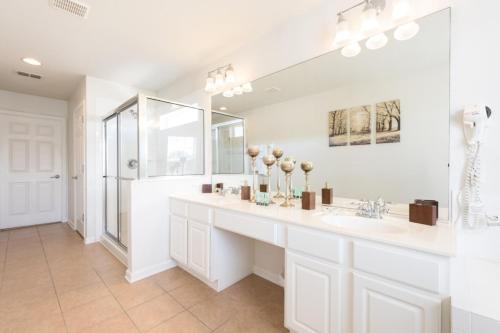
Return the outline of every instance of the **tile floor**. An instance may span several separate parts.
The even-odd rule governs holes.
[[[130,285],[124,278],[125,267],[99,244],[84,245],[80,237],[64,223],[41,226],[0,232],[0,332],[107,332],[173,332],[177,333],[218,332],[288,332],[283,326],[283,289],[254,275],[248,277],[219,294],[180,269],[175,268]]]

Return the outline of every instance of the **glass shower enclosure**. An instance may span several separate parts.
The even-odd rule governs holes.
[[[130,209],[131,205],[131,182],[141,179],[154,178],[170,176],[199,175],[204,173],[204,112],[199,108],[156,98],[139,95],[124,103],[103,120],[104,150],[103,176],[104,180],[104,230],[106,235],[125,250],[129,244]]]

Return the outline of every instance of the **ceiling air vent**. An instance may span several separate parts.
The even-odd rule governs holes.
[[[41,75],[29,73],[21,71],[17,71],[16,73],[21,76],[35,79],[42,79],[42,77]]]
[[[90,9],[89,6],[80,2],[72,0],[50,0],[51,5],[55,8],[57,8],[74,15],[84,18],[86,18]]]

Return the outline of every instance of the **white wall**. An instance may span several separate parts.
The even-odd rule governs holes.
[[[483,168],[487,180],[483,187],[485,203],[490,214],[500,215],[500,172],[500,157],[496,143],[500,141],[499,121],[500,99],[498,92],[500,85],[500,47],[496,42],[500,24],[497,14],[500,9],[498,1],[492,0],[469,1],[465,0],[424,0],[415,2],[417,16],[422,16],[452,5],[451,54],[451,83],[450,188],[453,192],[453,200],[455,216],[458,211],[456,200],[458,190],[463,186],[464,144],[462,130],[460,126],[460,115],[464,105],[474,103],[485,103],[492,107],[494,114],[490,124],[487,143],[483,148]],[[195,72],[162,89],[158,95],[162,97],[182,100],[184,96],[191,101],[198,102],[206,109],[210,110],[210,97],[202,91],[207,71],[229,62],[234,65],[239,76],[245,81],[250,81],[300,62],[330,51],[336,12],[355,3],[354,0],[328,1],[300,18],[296,18],[232,54],[228,54],[212,65]],[[500,228],[485,231],[471,235],[467,234],[460,248],[465,253],[475,252],[475,256],[487,257],[492,260],[500,261]],[[474,243],[471,238],[478,239]],[[468,285],[460,285],[462,289]]]
[[[0,90],[0,108],[7,111],[11,111],[32,113],[42,115],[61,117],[67,117],[68,104],[66,101],[43,97],[18,93],[2,90]]]
[[[390,202],[407,203],[421,197],[438,200],[443,208],[448,206],[448,148],[449,71],[446,64],[411,73],[405,72],[393,78],[380,81],[362,81],[315,94],[261,107],[241,113],[246,119],[247,133],[247,143],[252,144],[274,144],[299,161],[311,160],[314,164],[314,169],[308,177],[313,190],[319,193],[325,182],[333,185],[335,196],[359,199],[363,198],[376,199],[379,195]],[[327,120],[329,111],[361,105],[370,105],[395,98],[400,100],[402,111],[402,121],[401,142],[397,143],[357,146],[329,147]],[[304,185],[304,173],[298,168],[293,174],[293,184],[299,186]],[[432,98],[422,98],[422,96],[440,96]],[[277,181],[272,176],[272,185]],[[372,112],[373,125],[375,113]],[[400,187],[403,182],[406,186]]]

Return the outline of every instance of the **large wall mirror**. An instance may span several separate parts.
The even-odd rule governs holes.
[[[325,182],[332,185],[336,197],[375,199],[380,196],[395,203],[408,203],[418,198],[438,200],[445,213],[449,203],[449,126],[450,10],[446,9],[418,20],[420,31],[414,38],[404,41],[394,40],[392,31],[386,31],[389,41],[385,47],[375,50],[367,50],[362,40],[362,53],[352,58],[345,57],[337,50],[254,81],[252,93],[227,98],[219,94],[212,97],[212,109],[227,108],[228,112],[245,118],[248,145],[259,145],[265,150],[278,146],[284,150],[286,156],[293,156],[298,162],[308,160],[315,164],[309,178],[313,188],[318,193]],[[303,184],[303,174],[298,165],[293,175],[293,184]]]
[[[245,167],[244,146],[245,142],[244,133],[245,135],[244,119],[228,114],[212,111],[212,121],[211,125],[212,141],[212,174],[243,174]]]

